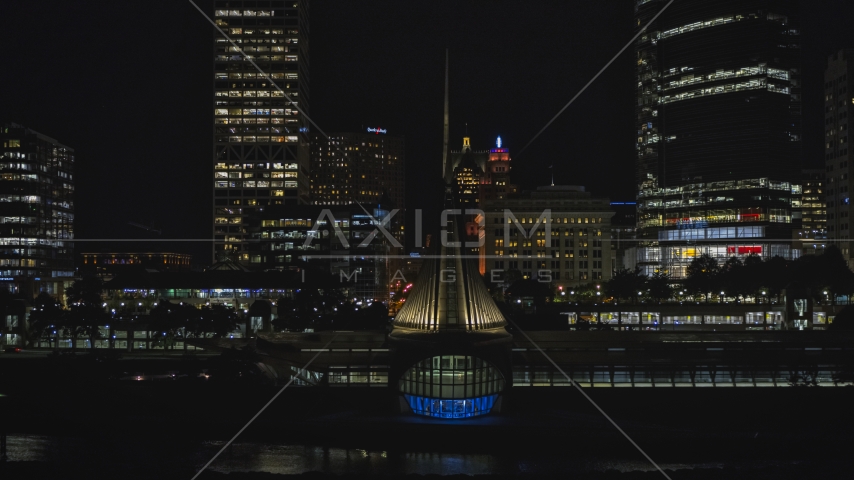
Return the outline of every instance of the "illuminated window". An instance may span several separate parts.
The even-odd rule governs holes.
[[[399,384],[399,390],[405,397],[415,414],[444,418],[462,418],[482,415],[489,412],[498,396],[503,391],[505,382],[499,370],[487,362],[475,357],[468,356],[444,355],[422,360],[404,373]]]

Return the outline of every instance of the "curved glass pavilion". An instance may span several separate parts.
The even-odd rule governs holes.
[[[414,413],[427,416],[443,418],[466,418],[489,413],[499,395],[504,389],[505,381],[500,371],[489,363],[477,357],[461,355],[443,355],[424,359],[418,362],[404,373],[399,384],[400,390]]]

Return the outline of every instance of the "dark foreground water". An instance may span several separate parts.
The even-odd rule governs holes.
[[[364,449],[249,442],[236,442],[209,467],[208,479],[216,473],[227,474],[227,478],[237,478],[240,473],[255,472],[283,475],[299,475],[314,472],[331,476],[352,476],[356,477],[418,475],[561,476],[599,478],[596,474],[606,474],[629,478],[631,473],[661,476],[650,463],[640,458],[632,461],[623,457],[632,456],[630,451],[619,454],[581,455],[528,452],[523,449],[515,453],[441,453],[368,450]],[[13,435],[8,438],[9,462],[6,466],[38,479],[41,472],[47,478],[130,478],[134,475],[181,478],[198,470],[224,445],[225,441],[205,441],[192,445],[165,441],[161,443],[133,442],[107,443],[83,437],[61,437],[42,435]],[[846,472],[854,474],[842,459],[829,458],[818,464],[810,460],[798,459],[776,460],[763,459],[692,462],[663,462],[659,465],[675,478],[743,478],[762,478],[762,471],[770,478],[846,478]]]
[[[396,394],[386,388],[307,388],[292,388],[282,394],[200,478],[205,479],[277,479],[289,476],[347,479],[376,477],[482,475],[498,478],[551,478],[636,480],[664,477],[573,388],[515,388],[505,394],[505,410],[501,414],[456,421],[429,419],[399,412]],[[189,479],[278,391],[278,387],[230,382],[129,382],[108,380],[93,366],[79,372],[33,361],[0,370],[0,388],[6,396],[0,412],[0,428],[8,431],[9,462],[0,463],[0,479]],[[854,388],[817,388],[795,389],[586,389],[590,396],[675,479],[854,479],[854,413]]]

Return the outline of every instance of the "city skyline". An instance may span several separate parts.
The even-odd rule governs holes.
[[[168,238],[207,238],[213,218],[198,214],[209,201],[209,141],[212,121],[210,79],[212,26],[188,3],[155,3],[140,13],[110,2],[36,10],[47,1],[4,5],[4,35],[14,46],[33,32],[38,40],[27,43],[33,54],[22,59],[21,70],[0,80],[5,91],[21,92],[0,99],[4,116],[75,147],[78,165],[77,232],[79,238],[106,238],[129,221],[157,225]],[[468,133],[475,149],[489,148],[498,134],[516,152],[631,37],[633,5],[554,5],[536,8],[517,2],[499,2],[486,11],[473,4],[399,7],[395,2],[378,3],[370,15],[353,4],[312,4],[312,116],[325,131],[357,131],[365,125],[379,126],[406,138],[408,208],[435,205],[418,187],[440,169],[444,50],[450,49],[451,146]],[[514,157],[513,181],[526,190],[550,183],[549,164],[559,184],[583,184],[593,193],[621,201],[634,201],[633,74],[632,57],[627,51],[521,156]],[[853,8],[845,2],[811,2],[802,9],[804,80],[804,167],[820,168],[823,161],[823,73],[828,54],[854,43],[854,34],[841,27]],[[117,48],[105,40],[119,35],[135,48]],[[93,40],[106,48],[100,56],[83,53]],[[209,246],[191,245],[195,258],[206,258]],[[151,36],[151,18],[163,23],[162,33]],[[87,76],[61,74],[77,69],[90,72]],[[61,78],[60,88],[53,89],[55,78]]]
[[[854,467],[846,453],[854,439],[854,417],[846,415],[854,396],[854,273],[851,255],[849,117],[853,116],[854,3],[849,0],[622,0],[618,2],[495,1],[151,0],[147,2],[16,0],[0,5],[0,34],[10,51],[0,83],[0,412],[1,470],[27,478],[243,478],[254,475],[352,478],[403,475],[551,478],[569,472],[582,478],[847,478]]]

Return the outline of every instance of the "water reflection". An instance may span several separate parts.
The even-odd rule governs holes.
[[[320,472],[338,475],[344,474],[375,475],[436,474],[440,475],[469,474],[561,473],[570,470],[579,472],[612,470],[627,471],[647,471],[653,468],[644,462],[607,459],[584,459],[552,455],[459,453],[399,452],[303,445],[246,442],[233,444],[208,469],[220,472],[265,472],[277,474],[299,474],[307,472]],[[224,445],[225,441],[212,441],[183,445],[177,449],[175,444],[129,440],[118,442],[102,439],[25,435],[13,435],[8,438],[9,461],[64,462],[74,463],[84,458],[90,458],[93,451],[113,465],[133,468],[135,459],[157,457],[161,465],[177,468],[200,468]],[[677,469],[694,466],[670,464],[664,467]]]

